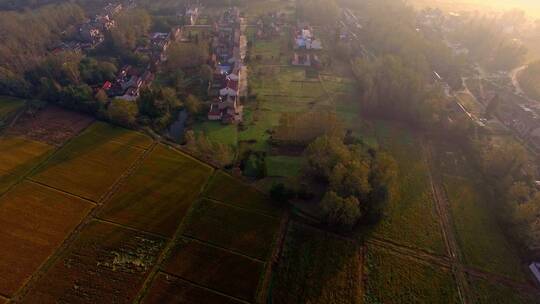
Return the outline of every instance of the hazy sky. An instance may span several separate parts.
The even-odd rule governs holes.
[[[530,17],[540,18],[540,0],[408,0],[408,2],[422,6],[439,6],[445,9],[449,10],[472,9],[490,8],[495,9],[506,9],[518,8],[527,12]]]

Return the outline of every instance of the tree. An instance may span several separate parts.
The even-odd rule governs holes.
[[[362,216],[359,200],[352,196],[345,198],[341,197],[333,191],[328,191],[325,195],[321,202],[321,208],[326,222],[331,226],[338,228],[349,230],[353,228]]]
[[[322,136],[317,139],[306,148],[305,155],[307,160],[307,164],[305,167],[305,173],[308,175],[328,182],[334,169],[339,163],[346,163],[352,159],[351,153],[340,138],[336,137]]]
[[[189,95],[186,99],[184,103],[184,105],[187,111],[193,115],[198,115],[200,112],[202,108],[202,104],[200,100],[195,96],[193,95]]]
[[[130,128],[135,126],[136,118],[138,114],[138,109],[137,105],[133,102],[121,99],[114,99],[108,107],[107,112],[109,119],[113,122],[122,126]]]
[[[207,60],[208,56],[208,49],[203,45],[199,45],[191,43],[173,43],[167,50],[168,59],[166,63],[165,62],[165,67],[169,72],[173,72],[180,69],[194,68],[200,66]]]

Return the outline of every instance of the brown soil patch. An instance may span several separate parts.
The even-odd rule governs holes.
[[[0,293],[11,296],[17,291],[59,246],[64,240],[89,212],[93,208],[93,204],[34,183],[25,182],[10,191],[0,199],[0,249]]]
[[[165,243],[163,239],[132,230],[106,223],[94,221],[84,228],[78,237],[60,257],[30,291],[21,302],[26,303],[132,303],[150,272],[156,261]]]
[[[181,304],[203,303],[208,304],[238,304],[242,302],[224,296],[211,291],[191,284],[174,276],[161,273],[160,272],[153,282],[151,287],[148,293],[141,303],[148,304],[160,304],[164,303]]]
[[[83,129],[90,125],[95,120],[91,116],[66,110],[57,106],[51,105],[40,111],[35,115],[24,114],[8,131],[9,134],[24,136],[31,139],[48,143],[53,145],[60,146],[68,140],[77,134]]]

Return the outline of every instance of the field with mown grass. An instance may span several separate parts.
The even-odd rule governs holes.
[[[364,275],[366,279],[364,304],[377,304],[381,303],[390,304],[397,303],[401,304],[428,303],[459,303],[460,301],[457,288],[450,270],[441,268],[420,262],[408,257],[401,256],[381,248],[369,246],[367,252],[365,260],[365,270]]]
[[[125,181],[100,212],[99,217],[135,228],[171,237],[193,202],[199,195],[213,171],[211,167],[165,145],[157,145],[143,161],[139,168]]]
[[[139,159],[148,147],[152,144],[152,140],[143,134],[101,123],[96,123],[72,140],[53,155],[51,159],[37,169],[31,179],[44,184],[97,202],[116,181],[133,163]]]
[[[4,127],[8,120],[16,113],[25,106],[25,100],[4,96],[0,96],[0,128]]]
[[[500,284],[494,284],[483,280],[470,278],[470,282],[474,298],[477,304],[536,304],[540,303],[537,295],[521,292]]]
[[[299,175],[303,166],[304,166],[305,160],[302,156],[267,156],[265,160],[266,162],[267,176],[274,177],[295,177]]]
[[[278,216],[281,212],[280,208],[265,195],[257,190],[245,184],[241,181],[219,170],[212,178],[207,185],[204,196],[214,200],[234,206],[270,215],[271,216]]]
[[[231,250],[265,261],[270,254],[279,225],[278,219],[255,213],[221,203],[217,203],[209,200],[202,200],[195,205],[189,216],[184,233],[187,236],[221,247]]]
[[[54,151],[54,147],[44,143],[26,139],[22,137],[4,136],[6,137],[0,137],[0,160],[0,193],[4,192],[11,186],[20,180],[25,175],[28,173]]]
[[[0,293],[11,296],[20,288],[21,288],[32,275],[49,257],[61,244],[64,240],[89,212],[95,206],[89,202],[34,183],[25,181],[13,188],[0,198],[0,243],[3,248],[0,252]]]
[[[437,254],[444,255],[446,251],[435,203],[432,196],[432,191],[429,176],[429,169],[420,140],[415,134],[406,127],[382,121],[374,121],[372,126],[379,145],[382,149],[388,151],[395,159],[398,165],[398,178],[389,200],[384,209],[384,214],[382,219],[375,228],[375,235],[408,246],[423,249]]]
[[[289,227],[281,261],[274,272],[270,295],[272,302],[276,304],[287,303],[338,304],[362,303],[361,282],[360,271],[362,262],[359,247],[351,241],[340,238],[326,232],[298,224],[294,224]]]

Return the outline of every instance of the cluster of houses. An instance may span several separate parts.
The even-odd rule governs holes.
[[[295,29],[293,29],[293,47],[294,51],[292,61],[291,59],[291,64],[295,66],[304,66],[318,68],[322,67],[317,52],[323,49],[321,40],[315,37],[313,33],[313,29],[308,25],[300,25]]]
[[[209,87],[209,95],[212,100],[208,114],[208,119],[214,121],[220,121],[226,124],[237,123],[242,121],[243,108],[239,99],[242,63],[240,44],[242,33],[240,11],[236,8],[230,8],[225,11],[218,22],[214,26],[215,33],[212,43],[213,52],[211,61],[211,65],[214,70],[213,79]]]

